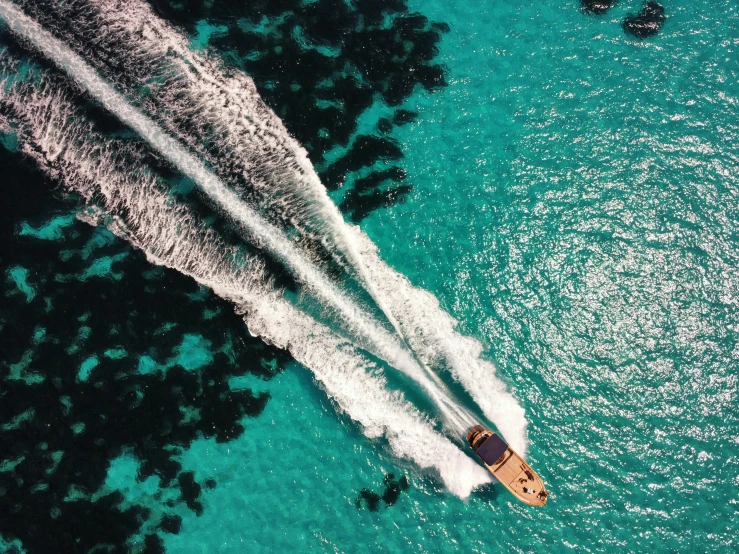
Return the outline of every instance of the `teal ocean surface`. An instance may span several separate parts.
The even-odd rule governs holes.
[[[533,3],[460,1],[366,2],[254,2],[255,15],[228,2],[201,3],[1,0],[0,115],[4,196],[0,254],[0,551],[7,552],[584,552],[736,552],[739,515],[739,6],[732,0],[663,0],[667,20],[657,35],[641,40],[623,32],[623,19],[643,6],[636,0],[621,0],[600,16],[586,12],[576,0]],[[241,220],[184,157],[150,141],[58,62],[39,53],[38,39],[20,38],[3,5],[16,6],[61,41],[232,190],[329,277],[320,279]],[[500,431],[541,475],[550,493],[545,508],[529,508],[487,478],[463,440],[468,414]],[[389,269],[367,263],[367,274],[352,270],[353,253],[335,255],[345,240],[319,195],[309,196],[311,171],[256,97],[257,91],[303,147],[344,219],[367,234]],[[438,389],[413,373],[390,339],[399,328],[414,359],[442,378]],[[211,66],[187,57],[205,52],[228,66],[216,109],[209,104]],[[427,290],[441,306],[411,313],[404,291]],[[219,118],[221,112],[257,123],[241,140]],[[140,16],[187,36],[187,47],[137,21]],[[206,92],[190,93],[179,67],[193,67]],[[379,323],[372,327],[341,303],[342,293]],[[364,239],[358,239],[358,257],[375,260]],[[479,370],[455,368],[455,355]],[[415,288],[390,279],[403,274]],[[446,347],[429,346],[443,334]]]

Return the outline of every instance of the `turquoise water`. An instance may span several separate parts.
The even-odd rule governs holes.
[[[537,511],[519,504],[498,485],[485,485],[463,500],[448,492],[438,478],[393,455],[383,440],[368,439],[305,368],[293,361],[269,381],[251,374],[231,380],[231,388],[270,393],[263,412],[243,420],[244,433],[228,442],[196,437],[176,458],[200,483],[214,478],[218,486],[201,491],[202,514],[168,500],[155,476],[137,480],[138,460],[124,451],[107,472],[106,490],[122,490],[126,501],[183,517],[180,532],[161,534],[167,552],[564,552],[734,552],[738,525],[739,415],[737,408],[739,188],[739,66],[739,14],[733,1],[697,2],[666,0],[667,23],[660,34],[644,42],[625,37],[620,22],[640,4],[624,0],[602,17],[585,16],[573,0],[525,5],[501,2],[414,2],[410,8],[449,25],[436,61],[446,65],[448,86],[433,92],[417,89],[401,106],[419,112],[416,122],[393,128],[413,190],[403,202],[372,213],[360,224],[392,267],[436,296],[466,334],[484,342],[487,356],[527,414],[528,460],[551,490],[547,506]],[[129,354],[142,374],[164,373],[175,364],[196,373],[213,361],[215,345],[192,329],[171,340],[171,357],[157,362],[144,353]],[[116,268],[129,252],[99,253],[92,247],[77,280],[105,279],[112,291],[125,278]],[[410,486],[393,505],[371,511],[355,504],[362,488],[381,493],[388,473],[409,478]],[[45,292],[24,266],[3,267],[6,292],[28,303]],[[68,214],[18,224],[18,234],[37,241],[63,241]],[[80,359],[79,378],[84,381],[105,367],[103,358],[126,358],[125,348]],[[360,118],[359,131],[369,130],[391,110],[378,101]],[[202,23],[195,34],[204,42],[212,35]],[[330,193],[338,204],[345,189]]]
[[[569,2],[523,7],[509,3],[421,3],[414,8],[453,27],[441,46],[441,58],[450,70],[450,86],[437,94],[416,94],[405,105],[420,112],[419,121],[397,130],[415,190],[405,204],[372,215],[363,225],[388,261],[417,284],[433,292],[470,333],[481,338],[527,412],[531,460],[553,492],[548,506],[539,512],[521,507],[496,489],[460,502],[408,468],[414,487],[395,509],[355,513],[351,491],[376,481],[394,464],[336,422],[334,412],[301,376],[282,375],[272,389],[275,398],[236,458],[220,470],[242,475],[233,496],[211,498],[218,515],[210,525],[201,517],[166,544],[183,553],[210,528],[224,552],[284,546],[284,538],[298,536],[309,549],[404,551],[647,551],[732,551],[737,523],[738,456],[736,407],[737,179],[739,85],[736,63],[737,12],[731,3],[668,2],[669,19],[660,37],[645,43],[627,39],[619,26],[624,13],[635,8],[624,2],[604,18],[585,17]],[[299,457],[282,451],[259,462],[252,454],[271,433],[270,421],[294,421],[289,442],[297,441]],[[191,451],[193,467],[202,468],[219,455],[204,445]],[[267,471],[278,458],[280,469]],[[274,504],[257,499],[272,495]]]

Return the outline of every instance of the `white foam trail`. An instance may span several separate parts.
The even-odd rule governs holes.
[[[135,0],[88,0],[80,3],[73,0],[54,5],[59,14],[74,12],[77,22],[83,12],[95,25],[86,32],[87,22],[73,26],[77,34],[86,34],[93,46],[82,47],[87,54],[103,53],[124,45],[135,45],[128,55],[128,65],[147,68],[145,72],[127,72],[123,78],[114,74],[108,75],[132,94],[144,87],[151,93],[143,103],[172,133],[202,156],[208,156],[205,142],[219,143],[219,155],[211,163],[221,167],[227,159],[228,165],[239,167],[261,194],[261,204],[267,211],[279,213],[297,228],[324,242],[328,252],[338,257],[370,295],[394,329],[406,349],[413,354],[400,325],[387,302],[371,279],[359,253],[354,235],[344,221],[338,209],[328,196],[304,150],[288,133],[281,121],[261,99],[251,79],[242,73],[226,73],[217,59],[192,51],[186,38],[157,17],[146,3]],[[440,390],[446,389],[443,382],[416,357],[416,361]],[[196,133],[183,128],[181,121],[196,125]],[[474,422],[464,416],[458,427],[468,427]],[[178,100],[183,97],[189,98],[186,104]]]
[[[223,174],[241,173],[261,191],[263,204],[268,209],[280,213],[298,228],[306,227],[315,235],[321,235],[323,220],[331,222],[332,234],[360,252],[351,254],[352,264],[361,268],[365,286],[414,353],[428,377],[427,367],[445,366],[513,446],[523,454],[526,448],[526,421],[523,409],[507,391],[503,382],[495,376],[495,366],[481,359],[482,347],[478,342],[455,332],[456,322],[440,308],[436,298],[412,286],[407,279],[390,268],[382,261],[368,238],[351,225],[339,225],[340,216],[317,180],[303,149],[291,138],[279,120],[260,99],[251,79],[237,72],[225,71],[217,60],[203,54],[190,52],[186,38],[159,19],[142,0],[69,0],[64,2],[44,2],[38,13],[51,25],[66,19],[70,28],[58,30],[90,59],[98,57],[97,68],[104,69],[108,63],[107,76],[133,95],[140,88],[147,88],[151,94],[140,101],[151,115]],[[470,420],[467,414],[451,405],[448,410],[458,412],[456,425],[466,425]],[[207,142],[215,143],[217,154],[209,153],[201,146]],[[34,0],[21,0],[24,5],[34,6]],[[438,379],[434,379],[434,388],[441,390]],[[125,66],[125,72],[117,73],[118,66]]]
[[[165,132],[152,120],[129,103],[127,99],[97,75],[89,65],[63,43],[54,37],[7,0],[0,0],[0,17],[5,20],[13,32],[32,43],[42,54],[53,62],[109,111],[134,130],[152,147],[183,173],[188,176],[222,209],[245,230],[256,244],[272,253],[293,271],[294,275],[331,309],[335,309],[340,315],[340,321],[350,325],[352,337],[359,340],[362,347],[416,381],[436,404],[446,420],[456,429],[462,429],[469,426],[469,416],[436,384],[429,379],[427,374],[403,345],[357,306],[341,291],[276,228],[270,224],[245,203],[198,159]]]
[[[152,94],[141,102],[169,130],[224,172],[236,166],[261,192],[264,205],[281,213],[298,228],[307,226],[312,234],[321,234],[327,221],[336,246],[348,253],[351,263],[361,273],[360,279],[439,389],[444,389],[428,368],[441,360],[508,440],[523,454],[526,447],[526,423],[524,411],[506,390],[504,383],[495,377],[495,367],[479,358],[483,348],[478,342],[455,332],[456,322],[443,311],[434,297],[414,287],[401,275],[389,268],[379,257],[373,244],[358,229],[342,223],[341,217],[318,180],[303,149],[291,138],[278,118],[261,100],[251,79],[242,73],[225,71],[217,59],[190,50],[186,38],[158,18],[142,0],[69,0],[64,2],[45,3],[39,13],[53,26],[56,19],[73,21],[69,29],[58,30],[71,40],[73,32],[78,49],[91,58],[100,57],[97,66],[101,69],[112,63],[107,76],[132,93],[145,86]],[[210,154],[201,146],[208,141],[217,145],[217,154]],[[124,65],[127,71],[119,75],[114,68]],[[460,414],[460,421],[469,422],[468,414]],[[51,4],[55,11],[52,15],[44,14]],[[33,7],[34,0],[22,2]]]
[[[261,99],[252,80],[242,73],[225,71],[218,60],[192,50],[187,39],[155,15],[147,3],[136,0],[88,0],[83,2],[67,1],[54,6],[62,14],[73,10],[78,21],[81,11],[95,23],[86,34],[94,46],[85,48],[86,53],[102,53],[116,48],[111,44],[134,46],[129,53],[129,64],[147,70],[113,78],[131,94],[144,86],[150,93],[144,104],[172,133],[202,156],[208,154],[205,142],[217,142],[219,153],[212,163],[222,166],[226,158],[232,166],[239,167],[259,192],[261,205],[269,212],[282,214],[295,227],[324,242],[329,253],[342,255],[336,261],[346,261],[345,267],[358,279],[402,338],[401,329],[391,310],[370,279],[354,238],[337,207],[328,196],[303,147],[291,137],[281,121]],[[196,126],[196,132],[183,128],[182,121]],[[187,103],[179,101],[183,96],[189,99]],[[85,26],[75,28],[78,35]]]
[[[261,187],[268,198],[277,190],[285,200],[285,209],[307,213],[321,224],[327,222],[337,247],[348,255],[363,284],[438,387],[444,386],[428,369],[441,360],[458,382],[467,390],[483,412],[523,456],[527,447],[525,412],[496,376],[495,366],[481,359],[483,348],[479,342],[456,332],[457,323],[440,307],[437,299],[425,291],[413,287],[409,281],[382,261],[374,244],[358,228],[346,224],[319,181],[303,149],[291,138],[279,119],[261,100],[251,79],[242,73],[226,73],[218,60],[191,50],[186,38],[156,16],[148,5],[140,0],[89,0],[84,5],[94,5],[97,11],[92,18],[96,25],[104,25],[106,38],[99,43],[100,50],[111,49],[111,35],[120,44],[136,45],[129,55],[140,57],[130,65],[149,68],[165,59],[169,69],[143,72],[139,87],[149,83],[162,106],[156,114],[170,122],[169,127],[195,148],[217,135],[221,154],[212,162],[220,166],[226,160],[249,172],[263,163],[264,153],[252,138],[256,135],[282,152],[279,156],[272,151],[266,159],[289,160],[284,169],[271,164],[268,169],[269,181],[261,182]],[[188,139],[186,132],[170,121],[173,113],[199,124],[196,135]],[[162,75],[171,75],[178,86],[172,86],[171,80],[159,85],[155,81]],[[190,107],[177,100],[180,95],[188,98]],[[463,414],[461,419],[469,426],[469,414]],[[212,125],[218,133],[210,132],[206,125]]]
[[[384,437],[395,455],[439,474],[450,491],[464,499],[472,489],[491,480],[489,473],[474,462],[445,437],[434,431],[431,423],[397,393],[390,392],[380,371],[348,342],[289,303],[268,279],[261,261],[227,244],[184,206],[173,203],[166,185],[140,163],[138,152],[124,141],[105,141],[73,106],[66,94],[58,85],[45,79],[31,79],[29,83],[13,86],[0,81],[0,101],[14,116],[23,151],[37,160],[42,169],[87,200],[92,208],[82,217],[93,224],[104,223],[114,232],[145,252],[152,262],[170,267],[190,276],[234,303],[252,332],[290,351],[295,358],[309,368],[338,407],[361,425],[365,434],[372,438]],[[0,53],[0,69],[13,70],[12,66]]]
[[[242,140],[256,129],[261,144],[266,143],[282,153],[277,164],[264,169],[269,176],[269,183],[260,182],[265,198],[273,200],[278,189],[284,197],[290,198],[293,205],[297,204],[316,221],[320,235],[332,238],[332,251],[338,251],[344,254],[359,279],[399,334],[403,337],[400,326],[387,303],[371,279],[360,255],[354,234],[350,231],[337,207],[328,196],[303,147],[291,137],[282,122],[262,100],[252,80],[242,73],[225,74],[218,61],[192,50],[187,39],[155,15],[148,4],[135,0],[91,0],[110,29],[128,38],[129,43],[134,37],[134,32],[148,39],[154,50],[148,50],[146,55],[166,58],[178,67],[177,79],[186,82],[190,96],[199,99],[198,106],[212,109],[207,120],[217,125],[228,143],[223,145],[233,152],[236,147],[242,155],[234,157],[237,163],[250,160],[243,169],[247,170],[254,165],[254,152],[247,157]],[[225,97],[237,110],[224,110],[220,105]],[[259,162],[275,159],[275,155],[266,157],[262,155]],[[250,141],[248,145],[253,151],[254,144]]]
[[[426,291],[412,286],[409,280],[382,261],[373,242],[363,233],[357,229],[357,239],[360,245],[360,251],[369,268],[370,278],[381,286],[380,293],[393,305],[399,321],[409,339],[410,345],[426,364],[433,367],[442,362],[457,381],[462,384],[487,417],[494,423],[513,448],[523,456],[527,448],[525,411],[506,389],[506,385],[497,376],[493,364],[482,359],[483,346],[477,341],[456,332],[457,322],[440,307],[438,299]]]

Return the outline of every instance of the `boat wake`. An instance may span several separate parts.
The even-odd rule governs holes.
[[[419,385],[436,406],[447,429],[457,435],[476,421],[454,398],[437,373],[442,369],[466,389],[485,414],[520,453],[525,447],[524,411],[496,377],[494,367],[481,359],[481,344],[454,331],[456,324],[432,295],[415,287],[381,260],[375,246],[360,230],[345,224],[300,147],[258,95],[252,81],[242,74],[226,72],[215,60],[189,49],[186,39],[155,16],[144,2],[111,0],[19,2],[30,18],[16,4],[0,0],[0,16],[21,41],[53,62],[70,80],[48,70],[19,71],[21,62],[6,50],[1,56],[0,113],[12,123],[23,150],[69,190],[86,199],[88,208],[80,217],[95,225],[104,225],[145,252],[153,263],[169,266],[197,280],[234,304],[252,332],[285,349],[310,370],[339,408],[360,424],[368,437],[384,437],[395,454],[439,473],[450,491],[462,497],[490,477],[400,393],[389,388],[382,361]],[[210,206],[234,224],[243,242],[230,242],[178,196],[150,162],[154,155],[164,159],[198,186]],[[78,104],[85,93],[136,132],[137,139],[112,138],[101,133]],[[298,299],[278,287],[270,276],[268,259],[281,263],[301,287]],[[331,269],[341,267],[343,278]]]

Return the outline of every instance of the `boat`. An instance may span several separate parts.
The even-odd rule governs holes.
[[[501,484],[507,488],[519,501],[531,506],[545,506],[548,494],[542,480],[520,456],[498,435],[480,425],[476,425],[468,431],[466,438],[472,448],[480,458],[485,466]]]

